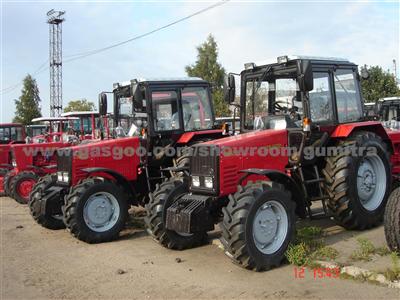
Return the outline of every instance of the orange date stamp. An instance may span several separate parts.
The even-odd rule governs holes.
[[[327,279],[339,278],[340,274],[340,269],[339,267],[335,268],[326,268],[322,267],[309,269],[304,267],[294,267],[294,278],[297,279],[303,279],[309,276],[313,276],[311,277],[315,279],[322,279],[329,278]]]

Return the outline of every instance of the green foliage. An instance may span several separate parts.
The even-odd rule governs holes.
[[[93,111],[95,110],[95,106],[93,102],[89,101],[86,99],[82,99],[78,100],[70,101],[66,107],[64,108],[64,112],[68,112],[85,111]]]
[[[308,245],[306,243],[302,242],[301,243],[292,245],[289,245],[285,255],[289,262],[290,263],[299,266],[303,266],[308,264],[310,260],[310,256],[309,254],[310,250]]]
[[[361,69],[366,69],[369,73],[369,79],[361,79],[361,85],[363,97],[366,102],[376,102],[380,98],[394,96],[400,96],[400,90],[397,85],[394,75],[388,71],[384,71],[380,66],[365,66]]]
[[[327,246],[323,246],[315,251],[313,255],[314,259],[334,259],[338,256],[339,252],[335,249],[331,247]]]
[[[357,261],[370,261],[371,259],[370,255],[377,254],[383,256],[390,254],[390,252],[387,247],[381,246],[383,247],[375,247],[372,242],[365,238],[361,237],[357,239],[358,245],[359,243],[359,248],[352,253],[350,258]]]
[[[296,239],[294,243],[289,246],[285,254],[287,258],[290,263],[299,266],[313,266],[316,264],[315,260],[320,259],[335,259],[338,255],[338,251],[331,247],[325,246],[322,239],[323,233],[322,228],[318,227],[310,226],[312,227],[304,227],[297,230]]]
[[[217,44],[213,36],[209,35],[207,39],[204,43],[197,47],[198,54],[196,62],[194,64],[186,66],[185,69],[188,76],[199,77],[210,82],[214,86],[213,93],[212,92],[214,107],[216,112],[216,116],[227,116],[231,113],[229,111],[229,107],[224,101],[223,96],[223,92],[222,87],[225,73],[224,69],[218,61],[218,49]]]
[[[313,240],[322,236],[322,228],[313,226],[308,226],[310,227],[304,227],[297,230],[297,237],[296,235],[297,240],[301,241],[305,241],[309,242]]]
[[[23,87],[21,92],[22,94],[19,98],[15,100],[16,109],[15,116],[13,122],[23,123],[21,124],[27,125],[31,124],[33,118],[41,117],[40,102],[41,100],[39,96],[39,92],[36,81],[32,76],[28,74],[23,81]]]

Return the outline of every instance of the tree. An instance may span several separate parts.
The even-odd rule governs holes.
[[[365,102],[376,102],[380,98],[385,97],[396,96],[400,96],[400,90],[396,83],[395,76],[388,71],[384,71],[380,66],[369,66],[364,65],[361,69],[366,69],[369,74],[369,79],[362,79],[361,82],[362,91]]]
[[[93,102],[89,101],[86,99],[82,99],[78,100],[70,101],[66,107],[64,108],[64,112],[81,111],[93,111],[95,110],[95,106]]]
[[[198,53],[196,62],[193,64],[185,67],[186,73],[190,76],[199,77],[210,82],[214,86],[212,95],[213,97],[214,106],[217,116],[226,116],[230,114],[229,107],[224,101],[223,96],[223,92],[222,87],[225,73],[224,69],[218,61],[218,49],[217,44],[213,36],[210,34],[205,42],[199,46],[197,48]]]
[[[36,81],[32,76],[28,74],[23,81],[23,87],[21,92],[22,94],[19,98],[15,100],[16,109],[15,116],[13,122],[21,123],[25,125],[30,125],[33,118],[41,117],[40,101],[39,92]]]

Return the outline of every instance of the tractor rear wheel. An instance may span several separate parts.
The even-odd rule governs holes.
[[[395,251],[400,251],[400,188],[396,188],[391,194],[388,200],[385,211],[384,220],[384,230],[387,243],[390,250]]]
[[[1,184],[3,185],[3,189],[0,192],[0,196],[6,196],[6,194],[4,188],[3,181],[4,183],[4,177],[8,172],[10,170],[2,168],[0,170],[0,176]]]
[[[128,215],[128,199],[121,187],[106,179],[102,180],[97,178],[89,178],[84,180],[79,184],[71,188],[70,192],[66,197],[65,206],[63,212],[65,225],[72,235],[80,240],[90,243],[96,243],[107,242],[116,239],[125,225]]]
[[[3,179],[3,187],[5,195],[6,196],[12,196],[10,188],[10,185],[12,180],[15,175],[15,171],[13,170],[9,170],[5,175]]]
[[[390,192],[391,180],[391,169],[386,147],[381,138],[372,132],[367,132],[361,131],[339,144],[340,149],[346,149],[349,151],[341,151],[338,155],[326,158],[326,165],[323,171],[325,178],[325,190],[329,197],[328,206],[338,224],[348,229],[356,229],[361,230],[373,227],[382,221],[385,207]],[[352,155],[352,152],[357,155]]]
[[[164,217],[168,208],[178,199],[184,194],[188,193],[188,185],[179,179],[170,178],[171,179],[157,186],[154,192],[150,194],[150,201],[146,206],[146,213],[145,222],[148,232],[152,235],[155,240],[165,247],[170,249],[181,250],[195,247],[204,243],[207,239],[207,232],[198,232],[190,234],[180,233],[172,230],[168,230],[165,226],[165,221]]]
[[[29,197],[34,185],[35,185],[39,178],[39,176],[33,172],[29,171],[24,171],[20,173],[19,173],[12,178],[10,185],[10,193],[12,196],[18,203],[23,204],[27,204],[29,201]]]
[[[226,254],[238,265],[247,269],[259,271],[266,270],[279,266],[284,259],[288,245],[293,240],[295,232],[295,203],[291,198],[290,192],[286,191],[282,185],[264,181],[260,181],[255,183],[249,182],[245,187],[239,186],[238,190],[235,194],[230,196],[230,200],[227,206],[223,208],[223,221],[219,224],[222,231],[221,241],[224,246]]]
[[[41,199],[46,195],[46,191],[52,186],[54,185],[57,179],[57,174],[49,174],[39,179],[39,180],[33,188],[30,196],[29,205],[30,212],[33,218],[37,223],[46,228],[54,230],[61,229],[65,228],[62,217],[62,214],[52,215],[45,211],[41,207]]]

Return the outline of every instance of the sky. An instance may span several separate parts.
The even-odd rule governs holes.
[[[393,72],[393,58],[398,62],[398,78],[400,67],[399,34],[400,6],[398,1],[345,1],[341,0],[321,1],[297,1],[293,0],[281,1],[260,0],[238,1],[233,0],[223,5],[146,37],[83,59],[68,62],[68,57],[74,54],[104,47],[152,30],[198,11],[219,1],[200,0],[184,1],[136,1],[132,0],[98,1],[48,1],[1,0],[1,85],[0,122],[10,122],[15,114],[14,100],[21,95],[22,80],[28,73],[32,74],[41,66],[46,66],[49,53],[48,36],[49,31],[45,13],[51,9],[66,11],[63,27],[63,106],[70,101],[85,98],[97,104],[98,94],[102,91],[111,91],[113,83],[137,78],[172,77],[186,77],[184,67],[196,61],[196,47],[206,40],[209,34],[213,34],[219,46],[219,61],[227,71],[239,73],[244,67],[244,63],[263,61],[274,62],[278,56],[289,54],[323,56],[344,57],[359,65],[378,65]],[[40,92],[42,115],[49,116],[49,70],[43,67],[41,72],[35,75]],[[16,89],[6,89],[17,85]]]

